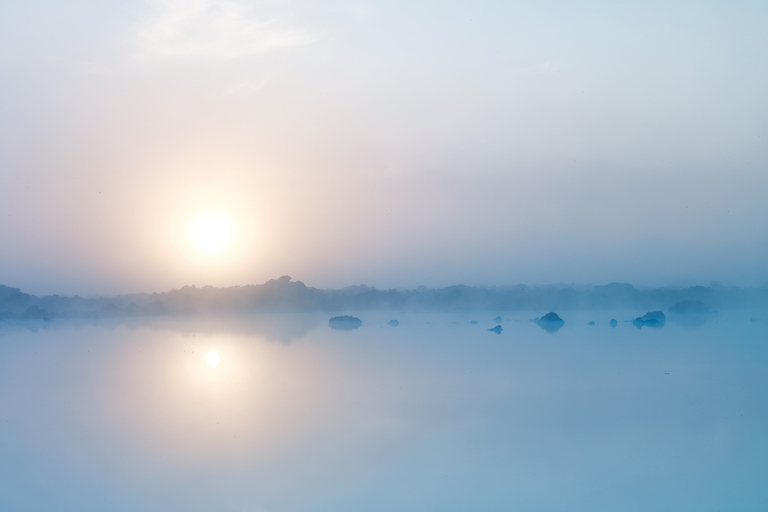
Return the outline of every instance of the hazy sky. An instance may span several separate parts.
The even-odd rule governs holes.
[[[257,283],[286,274],[315,287],[339,287],[362,283],[383,288],[448,285],[626,281],[645,286],[707,284],[761,285],[768,280],[768,8],[766,1],[524,2],[390,1],[386,2],[153,0],[149,1],[25,1],[0,2],[0,282],[34,293],[95,294],[164,290],[189,284],[218,286]],[[188,229],[202,211],[228,217],[234,235],[227,251],[205,258],[188,242]]]

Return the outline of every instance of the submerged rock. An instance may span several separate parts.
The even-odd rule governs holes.
[[[488,331],[494,332],[498,334],[500,334],[501,333],[503,329],[501,326],[502,325],[497,325],[496,327],[488,329]]]
[[[698,327],[702,326],[707,323],[710,317],[714,316],[716,312],[709,309],[700,301],[693,300],[685,300],[675,304],[669,308],[670,319],[677,324],[687,328]]]
[[[633,325],[639,329],[645,326],[648,327],[659,328],[663,327],[666,321],[666,317],[662,311],[649,311],[643,317],[638,317],[632,321]]]
[[[686,300],[677,303],[669,308],[669,313],[672,315],[709,315],[714,313],[706,307],[702,302],[695,300]]]
[[[469,322],[470,324],[474,325],[478,324],[478,321],[474,320],[473,320]]]
[[[399,321],[395,319],[393,319],[386,323],[390,326],[395,327],[399,326]]]
[[[616,319],[611,319],[609,325],[613,328],[617,327],[618,323]]]
[[[493,320],[495,323],[500,324],[502,321],[502,317],[498,316],[493,319]]]
[[[550,312],[542,317],[538,317],[529,321],[536,323],[545,330],[549,332],[553,333],[563,327],[565,322],[554,312]]]
[[[351,330],[356,329],[362,326],[362,322],[359,318],[352,316],[347,315],[343,316],[332,317],[329,321],[329,327],[333,329],[340,330]]]

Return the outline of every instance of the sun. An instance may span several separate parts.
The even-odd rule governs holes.
[[[229,250],[233,243],[235,236],[235,230],[234,225],[230,217],[226,213],[215,211],[208,211],[200,214],[190,223],[188,235],[191,243],[196,250],[203,255],[208,256],[214,256],[223,254]]]
[[[219,364],[220,360],[220,356],[218,352],[216,351],[211,351],[207,352],[205,357],[206,361],[207,364],[212,368],[214,368]]]

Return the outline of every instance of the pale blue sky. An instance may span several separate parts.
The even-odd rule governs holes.
[[[102,294],[166,289],[189,284],[233,285],[261,282],[287,273],[313,286],[336,287],[362,283],[384,288],[425,285],[628,281],[644,286],[706,284],[760,285],[768,280],[768,30],[768,5],[763,2],[265,2],[192,0],[136,2],[3,2],[0,11],[0,282],[36,293]],[[191,255],[180,234],[199,208],[225,209],[239,227],[236,248],[224,259],[203,262]]]

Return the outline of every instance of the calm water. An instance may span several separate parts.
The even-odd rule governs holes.
[[[45,325],[0,324],[0,510],[19,511],[474,511],[754,511],[768,509],[768,321],[749,322],[755,312],[724,313],[700,326],[668,322],[664,329],[637,329],[622,321],[645,312],[563,314],[567,325],[553,335],[526,321],[535,314],[503,314],[503,333],[488,332],[495,314],[359,314],[364,326],[354,331],[329,330],[326,314],[242,319],[196,319],[92,325],[62,322]],[[221,362],[213,368],[206,363],[206,353],[216,350]],[[607,325],[613,315],[621,322],[614,330]],[[385,325],[392,317],[400,321],[398,328]]]

